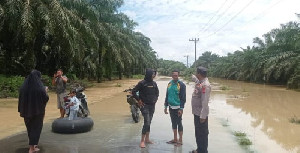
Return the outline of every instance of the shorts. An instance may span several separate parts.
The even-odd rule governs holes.
[[[61,94],[57,94],[57,108],[59,109],[64,108],[65,105],[64,98],[65,97],[68,95],[65,93],[59,93]]]

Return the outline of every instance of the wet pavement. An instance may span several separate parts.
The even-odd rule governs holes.
[[[193,116],[191,113],[191,108],[190,101],[193,89],[191,82],[187,87],[187,102],[185,106],[183,117],[184,136],[183,137],[183,146],[179,147],[165,143],[173,138],[171,126],[170,116],[163,113],[164,106],[163,106],[168,79],[161,79],[157,81],[160,91],[160,96],[156,106],[156,110],[152,121],[150,139],[156,144],[147,145],[147,147],[142,149],[138,147],[140,139],[143,117],[139,123],[134,123],[130,115],[129,106],[126,101],[126,93],[118,92],[109,98],[103,98],[99,101],[97,96],[92,95],[102,93],[97,93],[96,88],[91,91],[87,90],[86,93],[92,102],[89,106],[91,113],[91,117],[94,121],[94,127],[90,132],[78,134],[58,134],[51,132],[51,122],[45,123],[42,132],[39,145],[41,149],[40,153],[81,153],[85,152],[92,153],[186,153],[196,148],[194,133]],[[271,152],[275,153],[298,152],[295,149],[300,143],[296,142],[289,142],[292,149],[288,151],[281,143],[272,137],[272,130],[265,130],[266,126],[278,132],[272,124],[265,124],[264,120],[269,120],[268,116],[264,116],[264,109],[257,106],[257,109],[252,109],[251,104],[255,104],[251,98],[252,94],[255,87],[262,88],[260,86],[249,84],[246,87],[243,83],[232,86],[232,82],[222,82],[222,80],[214,80],[214,90],[211,97],[209,123],[209,146],[208,151],[211,153],[230,153]],[[24,153],[28,151],[28,142],[26,133],[22,132],[1,140],[0,141],[0,153]],[[247,133],[253,145],[246,147],[241,147],[238,143],[236,138],[233,134],[234,131],[241,131]],[[281,123],[274,126],[283,126],[288,125],[290,129],[286,131],[294,131],[295,134],[300,134],[296,131],[299,126],[285,122],[286,124]],[[217,82],[230,86],[231,90],[227,91],[220,91]],[[276,116],[276,109],[265,109],[269,115],[275,113],[272,117]],[[286,138],[298,141],[297,137]],[[241,87],[241,92],[236,92],[232,93],[233,90],[240,90]],[[244,101],[251,99],[246,105]],[[264,131],[269,131],[270,136]],[[278,117],[280,121],[283,119]],[[266,90],[272,90],[273,88],[268,89]],[[282,91],[282,88],[277,89]]]

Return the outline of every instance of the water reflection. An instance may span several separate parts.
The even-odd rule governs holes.
[[[289,122],[289,119],[295,116],[300,117],[300,104],[299,106],[300,93],[295,91],[287,90],[282,87],[245,83],[238,81],[233,81],[214,79],[215,82],[229,87],[230,91],[214,92],[214,98],[217,103],[212,105],[217,109],[223,105],[231,105],[234,109],[228,108],[228,112],[233,113],[230,115],[224,115],[230,118],[234,124],[241,124],[232,126],[248,132],[256,144],[257,149],[266,152],[271,151],[271,148],[277,148],[277,152],[299,152],[300,144],[300,125],[294,124]],[[246,124],[250,119],[249,125]],[[219,101],[227,101],[223,103]],[[235,108],[238,111],[233,111]]]

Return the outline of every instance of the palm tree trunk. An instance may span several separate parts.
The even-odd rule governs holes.
[[[97,82],[100,83],[102,82],[103,74],[103,51],[105,48],[101,45],[103,44],[99,43],[99,48],[98,57],[97,72]]]
[[[113,65],[112,60],[113,60],[112,58],[112,54],[110,50],[108,50],[105,55],[106,55],[105,60],[105,64],[106,62],[105,67],[105,71],[107,79],[110,81],[112,80],[112,71]]]
[[[122,80],[122,69],[120,65],[117,66],[117,67],[119,78],[119,80]]]

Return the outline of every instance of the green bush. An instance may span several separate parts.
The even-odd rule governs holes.
[[[93,85],[93,83],[87,79],[79,80],[80,79],[72,80],[69,79],[67,86],[68,90],[70,90],[70,88],[78,86],[78,85],[83,87],[86,88],[94,86]]]
[[[23,83],[25,78],[20,76],[13,76],[7,77],[3,75],[0,75],[0,98],[14,97],[18,97],[18,95],[19,89],[22,84]]]
[[[47,75],[42,75],[41,79],[45,87],[46,86],[51,87],[52,85],[52,77],[51,77]]]
[[[0,75],[0,98],[14,97],[17,98],[19,94],[19,89],[23,83],[25,79],[25,77],[17,76],[8,76]],[[70,90],[71,87],[79,85],[85,88],[92,87],[93,85],[93,83],[92,82],[87,80],[87,79],[80,80],[74,75],[71,76],[72,79],[69,78],[70,82],[69,80],[67,86],[68,89],[66,90]],[[55,88],[56,87],[52,86],[52,77],[51,77],[47,75],[42,75],[41,79],[44,85],[44,86],[48,86],[50,90],[54,90]]]
[[[300,90],[300,75],[296,75],[292,77],[291,77],[288,82],[287,85],[288,88],[291,89],[296,89]]]
[[[228,86],[224,86],[224,85],[219,88],[222,90],[229,90],[230,88]]]
[[[144,75],[133,75],[133,79],[144,79]]]

